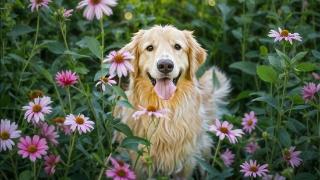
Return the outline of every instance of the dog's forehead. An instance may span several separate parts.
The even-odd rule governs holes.
[[[180,30],[174,27],[170,26],[163,26],[165,27],[160,26],[156,26],[148,30],[146,30],[143,36],[144,41],[152,42],[161,41],[159,40],[174,41],[185,42],[186,40],[185,34]]]

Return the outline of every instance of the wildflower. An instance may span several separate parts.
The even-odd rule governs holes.
[[[235,155],[228,149],[226,149],[220,156],[224,163],[227,167],[231,166],[234,161],[234,159]]]
[[[237,137],[241,137],[243,133],[244,134],[242,130],[241,129],[237,129],[233,130],[232,131],[233,125],[228,123],[227,121],[223,121],[223,123],[220,122],[220,120],[216,119],[215,124],[214,124],[210,126],[209,131],[212,131],[216,133],[216,137],[217,135],[222,141],[226,136],[229,139],[230,143],[234,144],[235,143],[237,142]]]
[[[302,41],[301,37],[299,33],[293,33],[293,34],[288,31],[289,30],[278,28],[278,31],[274,30],[270,30],[269,34],[267,35],[270,37],[274,38],[274,42],[279,41],[279,42],[283,40],[288,41],[289,41],[291,45],[293,40]]]
[[[285,180],[286,178],[282,176],[277,173],[274,175],[267,175],[263,177],[262,176],[262,180]]]
[[[104,87],[108,84],[109,86],[113,86],[112,85],[117,83],[115,82],[117,81],[113,80],[114,76],[110,76],[108,77],[101,77],[99,81],[97,82],[95,86],[101,85],[101,86],[103,93],[106,89],[105,88],[107,87]]]
[[[86,7],[83,14],[88,20],[93,20],[93,19],[95,15],[97,19],[101,19],[103,17],[103,13],[104,14],[108,16],[112,15],[112,9],[109,7],[113,7],[117,5],[117,0],[83,0],[78,4],[77,8],[80,9],[81,9],[86,6]]]
[[[85,115],[80,114],[77,116],[73,116],[75,115],[71,114],[67,116],[65,121],[64,123],[65,125],[69,125],[72,127],[70,127],[73,133],[76,129],[77,129],[80,134],[84,133],[89,132],[94,129],[93,124],[94,126],[94,122],[89,120],[89,118],[84,116]]]
[[[253,132],[251,131],[254,130],[257,122],[257,119],[254,112],[252,111],[249,113],[245,113],[244,118],[242,120],[243,130],[248,133],[249,133]]]
[[[118,77],[127,76],[127,75],[129,71],[133,72],[134,71],[133,66],[128,62],[134,58],[135,57],[128,52],[120,52],[112,51],[103,62],[106,62],[111,63],[110,69],[109,71],[110,75],[115,75],[116,72],[118,76]]]
[[[315,94],[320,91],[320,84],[316,85],[315,83],[310,83],[306,84],[303,88],[302,93],[303,94],[303,98],[305,101],[306,102],[311,100],[315,98]]]
[[[245,162],[241,165],[239,166],[243,169],[240,170],[240,172],[243,172],[245,177],[251,176],[255,177],[260,176],[258,177],[266,176],[269,171],[268,170],[268,164],[264,164],[264,165],[257,164],[256,160],[250,160],[249,163],[247,161]]]
[[[245,148],[245,151],[250,154],[254,154],[257,149],[260,148],[258,144],[255,142],[251,142],[247,144]]]
[[[289,150],[287,149],[284,150],[283,154],[283,158],[287,163],[291,165],[292,168],[297,167],[301,164],[302,160],[299,156],[301,152],[302,151],[295,151],[295,147],[290,147]]]
[[[106,176],[110,178],[117,179],[121,179],[132,180],[136,179],[136,177],[135,173],[131,170],[130,171],[129,165],[121,161],[117,161],[117,160],[111,157],[110,159],[112,163],[112,168],[107,170],[106,172]]]
[[[158,109],[154,106],[150,105],[146,108],[143,107],[139,105],[139,109],[141,109],[137,111],[131,116],[135,119],[137,119],[143,115],[147,115],[151,117],[161,118],[166,116],[166,114],[170,111],[167,109]]]
[[[21,137],[19,143],[18,142],[18,147],[19,149],[18,154],[22,155],[23,158],[29,157],[31,161],[35,162],[34,161],[38,158],[41,159],[43,155],[46,155],[47,153],[48,148],[46,139],[45,138],[41,138],[37,135],[34,135],[31,139],[29,136],[23,137]]]
[[[11,150],[13,145],[15,145],[14,141],[12,139],[20,137],[21,130],[17,130],[17,126],[18,127],[15,122],[12,122],[12,124],[9,120],[5,119],[1,119],[0,128],[0,153],[3,149],[4,151],[8,150],[6,149]]]
[[[44,167],[45,172],[49,175],[53,175],[55,172],[55,168],[56,166],[61,160],[59,155],[50,154],[50,155],[44,157],[45,163],[44,162],[45,169]]]
[[[48,123],[44,123],[39,127],[41,128],[41,132],[40,133],[41,137],[46,138],[46,140],[54,145],[57,145],[58,143],[57,139],[59,136],[57,132],[55,130],[55,126],[51,125],[46,124]]]
[[[62,87],[64,87],[76,84],[78,79],[78,77],[75,72],[73,72],[69,70],[65,71],[62,71],[57,73],[55,78],[58,85]]]
[[[42,121],[44,121],[44,115],[47,114],[51,113],[51,111],[52,107],[48,105],[52,103],[52,102],[50,97],[45,96],[40,98],[40,97],[33,99],[30,103],[29,101],[29,105],[25,106],[23,106],[23,110],[26,110],[25,115],[24,115],[28,122],[32,121],[34,123],[39,123],[40,119]]]
[[[313,72],[312,75],[315,80],[320,80],[320,75],[317,73]]]
[[[72,14],[74,10],[72,9],[67,10],[63,8],[63,16],[64,18],[68,18],[68,17],[72,16]]]
[[[64,125],[65,119],[64,117],[56,117],[58,118],[54,118],[53,120],[57,125],[64,133],[66,135],[70,135],[71,133],[71,129],[70,127],[72,126],[68,125]]]
[[[44,93],[40,90],[32,90],[29,94],[29,99],[32,100],[39,97],[43,97],[44,95]]]
[[[30,3],[29,7],[31,7],[31,11],[33,12],[36,8],[37,12],[39,8],[43,6],[47,8],[48,8],[48,4],[52,1],[50,0],[30,0],[31,5]]]

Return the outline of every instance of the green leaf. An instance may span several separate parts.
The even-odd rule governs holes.
[[[100,70],[95,74],[94,79],[94,81],[98,81],[101,77],[105,77],[109,72],[109,70],[104,68]]]
[[[133,134],[131,130],[128,125],[125,124],[121,122],[114,124],[113,126],[117,131],[121,132],[127,136],[129,137],[134,135]]]
[[[291,59],[291,64],[294,64],[299,61],[303,58],[305,57],[308,52],[306,51],[302,52],[299,52],[296,56]]]
[[[26,170],[22,172],[19,174],[19,180],[28,180],[32,179],[33,175],[33,174],[30,170]]]
[[[313,50],[311,51],[313,56],[318,59],[320,59],[320,52],[316,50]]]
[[[260,56],[265,57],[268,55],[268,50],[266,46],[260,46],[259,48]]]
[[[267,103],[267,104],[276,109],[277,109],[277,102],[272,96],[265,94],[263,95],[262,95],[259,97],[252,100],[251,100],[252,102],[259,101]],[[254,95],[254,94],[255,93],[251,94]]]
[[[131,136],[127,137],[122,141],[121,146],[122,147],[136,151],[140,150],[138,149],[138,145],[140,144],[148,146],[150,146],[150,142],[147,140],[140,137],[134,136]]]
[[[312,63],[306,62],[298,64],[295,68],[296,71],[306,72],[310,72],[315,70],[318,69],[317,65]]]
[[[40,45],[44,45],[44,47],[48,48],[49,51],[55,54],[63,54],[65,50],[65,48],[63,44],[57,41],[45,41]]]
[[[88,73],[90,71],[85,67],[76,67],[74,70],[75,72],[80,74],[84,74],[84,75]]]
[[[36,30],[31,27],[27,25],[16,25],[11,32],[10,31],[7,35],[15,37],[29,33],[34,31]]]
[[[118,105],[124,107],[134,109],[133,105],[127,100],[119,100],[117,103]]]
[[[276,48],[276,53],[277,53],[279,57],[287,61],[287,63],[290,59],[288,56],[281,51],[277,49]]]
[[[85,46],[98,58],[101,58],[101,53],[100,44],[95,38],[91,37],[84,37]]]
[[[118,86],[112,86],[112,88],[116,94],[117,95],[126,99],[128,99],[124,91]]]
[[[308,180],[316,180],[317,178],[317,177],[310,173],[300,173],[296,175],[293,177],[293,180],[303,180],[301,179]]]
[[[257,73],[260,79],[266,82],[273,83],[277,82],[278,78],[278,74],[277,73],[271,66],[262,65],[257,67]]]
[[[268,58],[268,60],[271,66],[275,67],[277,69],[282,69],[283,67],[279,58],[275,56],[271,55],[269,55]]]
[[[252,75],[256,75],[256,66],[258,65],[252,62],[246,61],[239,61],[234,63],[229,66],[231,68],[237,69],[245,73]]]
[[[284,129],[282,129],[284,128],[280,129],[279,136],[279,140],[282,145],[286,147],[292,146],[291,145],[291,141],[289,133]]]

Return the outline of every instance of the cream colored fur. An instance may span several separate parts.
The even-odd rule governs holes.
[[[117,114],[132,130],[134,135],[142,137],[151,137],[151,151],[154,171],[166,175],[172,175],[183,178],[189,177],[197,163],[195,156],[203,157],[204,153],[208,153],[212,144],[210,137],[206,133],[208,127],[217,116],[220,104],[227,95],[230,88],[228,79],[220,71],[211,69],[205,72],[202,77],[198,80],[195,75],[198,68],[206,59],[206,52],[196,41],[190,31],[181,31],[172,26],[155,26],[147,30],[140,30],[122,50],[130,51],[135,57],[133,63],[135,72],[131,74],[129,88],[126,93],[130,102],[136,107],[139,105],[146,107],[152,105],[161,108],[168,108],[170,112],[167,119],[160,119],[157,130],[153,124],[149,128],[151,117],[144,116],[140,119],[136,120],[132,119],[133,109],[118,107]],[[154,71],[152,75],[157,77],[157,73],[153,66],[156,64],[157,58],[163,55],[164,52],[174,59],[175,67],[182,70],[182,74],[177,84],[177,89],[173,97],[169,100],[161,100],[154,91],[153,86],[147,76],[145,71]],[[147,175],[143,158],[139,161],[137,170],[140,176]],[[213,72],[215,73],[220,85],[219,87],[214,87],[212,81]],[[148,44],[153,44],[155,47],[154,53],[146,52],[145,48]],[[177,42],[182,46],[182,50],[178,53],[172,46]],[[137,154],[131,152],[133,163]],[[179,72],[174,70],[173,77]],[[121,135],[117,140],[122,140]]]

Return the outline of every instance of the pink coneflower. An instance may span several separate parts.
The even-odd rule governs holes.
[[[46,138],[46,140],[54,145],[57,145],[58,143],[57,139],[59,136],[57,132],[55,130],[55,126],[51,125],[46,124],[48,123],[44,123],[39,127],[41,128],[40,135],[41,137]]]
[[[226,149],[220,156],[224,163],[227,167],[231,166],[234,161],[235,155],[228,149]]]
[[[295,147],[290,147],[289,149],[285,149],[283,153],[283,159],[294,168],[294,167],[298,167],[301,164],[302,160],[299,156],[301,152],[302,151],[295,151]]]
[[[136,111],[132,116],[134,119],[138,119],[139,118],[143,115],[147,115],[151,117],[161,118],[165,118],[167,113],[170,111],[167,109],[159,109],[154,106],[150,105],[146,108],[143,107],[139,105],[140,106],[138,106],[140,110]]]
[[[269,34],[267,35],[270,37],[274,38],[274,42],[279,41],[279,42],[283,40],[288,41],[289,41],[291,45],[293,40],[302,41],[301,37],[299,33],[293,33],[293,34],[288,31],[289,30],[278,28],[278,31],[274,30],[270,30]]]
[[[3,149],[3,151],[10,150],[11,150],[13,145],[15,145],[14,141],[11,139],[14,139],[20,137],[21,130],[17,130],[18,127],[15,122],[12,122],[12,124],[9,120],[5,119],[1,119],[0,128],[0,153]]]
[[[50,97],[45,96],[40,98],[40,97],[33,99],[30,103],[29,101],[29,105],[25,106],[23,106],[23,110],[26,110],[25,115],[25,117],[29,123],[31,120],[32,122],[37,124],[40,120],[43,121],[44,121],[44,115],[47,114],[51,113],[51,106],[48,105],[52,103],[52,102]]]
[[[282,176],[277,173],[274,175],[267,175],[263,177],[262,176],[262,180],[285,180],[286,178]]]
[[[30,0],[31,5],[30,3],[29,7],[31,7],[31,11],[33,12],[35,8],[38,12],[38,10],[39,8],[43,6],[47,8],[48,8],[48,4],[52,1],[50,0]]]
[[[67,71],[62,71],[57,73],[55,79],[58,85],[62,87],[64,87],[76,84],[78,79],[78,77],[76,73],[69,70],[65,70]]]
[[[36,98],[40,97],[40,98],[44,96],[44,93],[40,90],[36,90],[38,89],[30,91],[29,95],[28,95],[30,100],[32,100]]]
[[[112,15],[112,9],[109,7],[113,7],[117,5],[117,0],[83,0],[78,4],[77,8],[80,9],[81,9],[86,6],[86,7],[83,14],[88,20],[93,20],[93,19],[95,15],[97,19],[101,19],[103,17],[103,13],[104,14],[108,16]]]
[[[209,127],[209,131],[211,131],[215,132],[218,137],[222,140],[226,137],[229,139],[230,143],[234,144],[235,143],[237,142],[237,137],[242,137],[243,131],[241,129],[237,129],[233,130],[232,131],[233,125],[228,123],[227,121],[223,121],[223,123],[220,122],[220,120],[216,119],[215,124],[214,124]]]
[[[56,117],[58,118],[54,118],[53,121],[54,122],[56,123],[60,130],[61,129],[64,133],[66,135],[70,135],[72,131],[71,128],[71,126],[69,125],[64,125],[65,119],[64,117]]]
[[[257,164],[256,160],[250,160],[249,163],[247,161],[245,162],[241,165],[239,166],[243,169],[240,170],[240,172],[243,172],[245,177],[251,176],[255,177],[260,176],[258,177],[266,176],[269,171],[268,170],[268,164],[264,164],[264,165]]]
[[[72,16],[72,12],[75,10],[71,9],[67,10],[63,8],[63,16],[64,18],[68,18],[68,17]]]
[[[109,71],[110,75],[114,75],[117,74],[121,79],[122,75],[126,77],[129,71],[133,72],[134,71],[133,67],[130,63],[129,61],[133,59],[135,57],[128,52],[120,52],[112,51],[103,62],[106,62],[111,63],[110,69]]]
[[[45,169],[44,167],[45,172],[49,175],[53,175],[55,173],[55,169],[56,165],[60,162],[60,156],[58,155],[51,154],[49,155],[44,157],[45,163],[44,162]]]
[[[260,148],[258,144],[255,142],[251,142],[247,144],[245,148],[245,151],[250,154],[254,154],[258,148]]]
[[[19,141],[18,146],[19,149],[18,154],[22,155],[23,158],[29,157],[31,161],[35,162],[34,161],[38,158],[41,159],[42,156],[47,154],[48,146],[47,147],[47,142],[45,138],[41,138],[37,135],[34,135],[32,139],[28,136],[24,137],[21,137]]]
[[[130,171],[129,165],[121,161],[117,161],[117,160],[111,157],[110,158],[110,159],[112,163],[113,167],[112,168],[107,170],[106,172],[106,176],[113,179],[118,180],[132,180],[136,179],[136,177],[135,173],[131,170]]]
[[[306,102],[311,100],[315,98],[315,94],[320,91],[320,84],[316,85],[315,83],[310,83],[306,84],[303,88],[302,93],[303,94],[303,98],[305,101]]]
[[[254,130],[257,122],[257,119],[254,112],[252,111],[249,113],[245,113],[244,118],[242,120],[243,130],[248,133],[249,133],[253,132],[251,131]]]
[[[112,79],[116,76],[112,75],[114,76],[105,77],[101,77],[99,81],[97,82],[95,86],[97,86],[101,85],[101,88],[103,92],[106,90],[106,86],[105,88],[106,85],[113,86],[115,84],[117,84],[115,80]]]
[[[83,116],[85,115],[80,114],[77,116],[73,116],[75,115],[71,114],[67,116],[65,121],[64,123],[65,125],[69,125],[72,127],[70,127],[73,132],[77,129],[79,133],[80,134],[89,132],[93,130],[94,129],[93,125],[96,124],[92,121],[88,119],[90,118]]]

